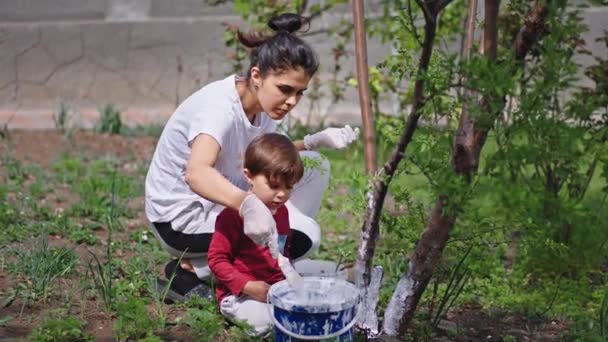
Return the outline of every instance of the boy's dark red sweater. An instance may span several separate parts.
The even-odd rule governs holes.
[[[272,258],[268,248],[259,246],[243,233],[243,221],[236,210],[226,208],[217,217],[215,229],[208,252],[208,264],[216,279],[215,285],[218,304],[227,296],[232,294],[237,296],[241,295],[242,290],[248,281],[264,281],[270,285],[285,279],[279,267],[276,259]],[[274,216],[279,236],[279,248],[282,254],[288,257],[289,245],[291,238],[291,231],[289,227],[288,210],[284,205],[279,208]]]

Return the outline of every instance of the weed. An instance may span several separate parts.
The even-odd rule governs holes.
[[[166,321],[166,316],[163,304],[164,304],[171,286],[176,275],[177,274],[173,273],[168,280],[168,284],[167,285],[162,292],[159,292],[156,283],[157,279],[155,273],[153,272],[154,268],[154,261],[150,259],[150,263],[146,271],[144,271],[145,282],[147,283],[147,288],[154,301],[154,306],[155,312],[160,321],[164,324]],[[180,264],[183,257],[183,253],[178,259],[177,263]],[[142,253],[141,242],[139,245],[138,252]]]
[[[440,320],[453,305],[455,301],[462,292],[471,274],[471,271],[464,262],[470,254],[472,247],[469,247],[468,249],[454,269],[451,275],[436,312],[434,318],[431,323],[432,327],[436,328]]]
[[[600,310],[600,330],[603,341],[608,341],[608,288],[605,292]]]
[[[113,270],[112,263],[108,260],[104,263],[101,262],[95,254],[89,251],[93,258],[89,263],[87,275],[92,281],[97,294],[101,297],[103,303],[106,311],[111,311],[114,305],[115,291],[113,280]],[[112,247],[108,247],[109,250]]]
[[[83,176],[86,170],[84,165],[81,159],[69,156],[64,155],[58,160],[53,163],[52,168],[56,176],[55,178],[61,182],[67,184],[74,184],[79,178]]]
[[[143,299],[131,297],[126,302],[118,303],[116,306],[117,319],[114,325],[113,332],[113,337],[120,341],[125,341],[131,339],[138,339],[145,336],[152,336],[152,331],[160,327],[159,322],[151,317],[146,308],[146,304]]]
[[[33,199],[42,199],[48,191],[48,188],[46,187],[47,181],[41,178],[36,178],[36,180],[30,184],[29,191],[30,194]]]
[[[16,185],[21,186],[28,177],[28,172],[25,166],[18,160],[9,154],[3,155],[0,156],[0,165],[4,167],[5,171],[5,176],[6,182],[11,181],[15,183]]]
[[[120,134],[122,126],[121,114],[112,104],[108,104],[101,109],[100,110],[100,117],[99,121],[97,125],[97,130],[101,133]]]
[[[154,274],[154,266],[147,260],[140,256],[134,256],[127,263],[117,259],[117,262],[121,263],[120,270],[123,275],[123,277],[116,282],[116,292],[118,296],[127,298],[133,296],[137,297],[146,296],[148,289],[147,274]]]
[[[113,254],[112,249],[113,243],[112,236],[114,229],[114,221],[115,215],[114,211],[115,201],[115,177],[112,177],[111,190],[111,198],[109,208],[106,217],[108,228],[108,233],[106,243],[106,259],[103,264],[95,254],[89,251],[93,258],[88,265],[88,274],[93,281],[94,286],[98,293],[101,297],[106,311],[110,311],[114,305],[114,299],[116,296],[116,290],[113,283]]]
[[[68,216],[61,213],[52,213],[46,208],[42,207],[38,209],[39,219],[48,234],[59,235],[72,241],[77,244],[95,245],[98,241],[98,237],[94,234],[94,230],[99,228],[99,226],[91,223],[81,224],[73,220]]]
[[[90,246],[97,244],[98,240],[97,236],[94,234],[88,226],[79,226],[69,225],[70,229],[67,232],[67,238],[73,242],[77,244],[83,243]]]
[[[60,103],[56,113],[53,114],[53,120],[55,125],[55,129],[64,135],[69,135],[73,129],[73,127],[70,127],[70,121],[75,117],[75,112],[69,105],[62,101]]]
[[[195,340],[204,341],[214,341],[216,337],[222,334],[224,322],[223,317],[217,313],[217,308],[213,303],[205,302],[201,308],[188,308],[183,318],[182,322],[187,325],[192,329],[193,336]]]
[[[78,318],[71,316],[56,318],[49,318],[39,327],[35,329],[29,337],[32,342],[62,342],[66,341],[75,342],[79,342],[94,341],[94,337],[91,335],[83,331],[87,323],[78,319]]]
[[[9,242],[22,241],[27,237],[29,232],[26,228],[27,221],[26,223],[24,219],[24,216],[19,208],[6,201],[2,200],[0,203],[0,224],[3,228],[3,232],[0,236],[0,245]]]
[[[0,124],[0,139],[9,139],[9,132],[8,127],[13,118],[15,117],[16,113],[13,113],[9,118],[8,120]]]
[[[149,334],[143,338],[137,339],[137,342],[162,342],[164,341],[161,337],[154,335]]]
[[[567,335],[563,339],[564,341],[583,342],[604,342],[606,341],[599,331],[597,321],[593,320],[584,319],[580,319],[570,324]]]
[[[74,269],[78,262],[78,258],[73,251],[73,249],[68,249],[64,247],[49,247],[47,237],[43,236],[40,240],[36,248],[30,251],[17,251],[18,259],[15,267],[17,272],[24,274],[29,280],[32,299],[41,298],[45,300],[49,294],[52,282],[56,279],[64,276],[68,274]]]
[[[11,316],[4,316],[0,317],[0,326],[3,326],[11,320],[12,320],[13,317]]]
[[[121,134],[131,137],[159,137],[164,129],[164,124],[158,123],[154,124],[144,125],[140,125],[133,127],[128,127],[126,126],[121,129]]]
[[[85,175],[74,184],[72,189],[79,195],[80,201],[71,208],[71,214],[78,216],[86,216],[98,222],[103,221],[110,205],[114,200],[113,209],[114,219],[123,216],[128,216],[129,212],[128,208],[121,200],[133,196],[134,192],[134,186],[132,180],[128,177],[120,174],[115,171],[115,163],[104,160],[97,160],[92,162],[87,166]]]
[[[252,329],[244,322],[233,322],[233,326],[230,327],[227,332],[227,340],[230,341],[251,342],[258,341],[272,341],[271,337],[259,337],[249,336],[248,331]]]

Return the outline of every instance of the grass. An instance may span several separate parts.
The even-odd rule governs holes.
[[[19,250],[16,251],[17,261],[14,267],[14,272],[23,275],[27,280],[26,285],[23,289],[26,293],[25,297],[34,301],[39,300],[46,301],[48,298],[52,289],[53,282],[58,279],[67,275],[74,270],[79,261],[73,250],[63,247],[49,247],[47,236],[42,236],[32,250],[23,251]]]

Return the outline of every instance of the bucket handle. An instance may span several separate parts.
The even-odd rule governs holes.
[[[350,330],[356,323],[361,312],[362,305],[359,303],[357,303],[357,311],[355,315],[351,321],[344,327],[336,332],[327,335],[317,336],[302,335],[290,331],[278,322],[274,315],[274,306],[269,302],[269,295],[267,299],[267,304],[268,312],[270,315],[275,326],[284,333],[294,338],[304,340],[312,340],[329,339],[340,336]]]

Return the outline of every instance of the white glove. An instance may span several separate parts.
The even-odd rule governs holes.
[[[267,206],[254,194],[250,193],[242,201],[239,211],[240,216],[243,218],[244,224],[244,233],[256,243],[256,244],[264,246],[268,244],[273,239],[273,234],[277,234],[276,222]]]
[[[320,132],[310,135],[305,136],[303,141],[304,145],[307,150],[315,150],[320,148],[341,149],[346,147],[355,140],[358,139],[359,133],[359,128],[352,129],[348,124],[344,128],[327,128]]]

